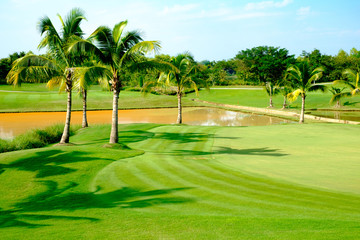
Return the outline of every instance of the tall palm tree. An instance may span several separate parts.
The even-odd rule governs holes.
[[[172,83],[176,85],[176,91],[178,102],[178,110],[177,123],[180,124],[182,123],[182,96],[184,95],[184,91],[185,87],[191,86],[198,94],[197,84],[192,80],[191,75],[196,69],[196,65],[194,63],[194,59],[190,53],[184,53],[182,54],[178,54],[177,56],[171,57],[170,62],[169,61],[171,68],[161,74],[159,78],[159,82],[164,81],[168,85]]]
[[[317,68],[312,71],[311,72],[309,64],[307,61],[303,61],[295,65],[293,65],[288,68],[287,69],[286,79],[289,80],[292,87],[294,91],[288,94],[288,99],[291,101],[295,101],[299,95],[301,95],[302,101],[301,111],[299,123],[304,123],[305,101],[307,92],[319,90],[324,91],[326,86],[316,84],[312,84],[312,82],[321,78],[323,73],[324,69],[320,67]]]
[[[111,29],[105,26],[100,26],[92,33],[88,39],[75,38],[68,48],[68,52],[77,52],[79,51],[91,53],[98,58],[99,63],[104,65],[102,67],[98,66],[94,71],[94,68],[89,68],[90,71],[93,71],[100,75],[102,79],[107,78],[111,86],[111,90],[113,91],[113,98],[112,121],[110,139],[110,143],[118,143],[118,103],[120,90],[122,86],[122,74],[125,70],[129,70],[131,65],[137,62],[140,58],[139,56],[152,51],[157,51],[160,47],[159,41],[143,41],[140,33],[136,31],[124,32],[124,29],[127,25],[127,21],[121,21]]]
[[[40,49],[47,48],[49,57],[45,56],[37,56],[33,54],[29,54],[15,61],[8,75],[8,82],[14,84],[19,84],[23,81],[35,81],[41,76],[44,78],[50,79],[48,82],[48,86],[60,85],[61,89],[65,89],[68,95],[67,98],[67,104],[66,119],[63,133],[61,138],[60,143],[68,143],[70,134],[71,107],[72,97],[71,93],[72,91],[74,77],[75,67],[79,65],[81,61],[77,53],[68,53],[65,48],[73,36],[82,37],[83,33],[80,27],[81,22],[85,19],[83,11],[77,8],[74,8],[69,12],[64,21],[62,17],[58,14],[61,24],[61,32],[58,32],[51,21],[49,17],[46,16],[40,19],[38,26],[38,30],[43,37],[38,47]]]

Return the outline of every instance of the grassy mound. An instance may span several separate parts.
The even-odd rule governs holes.
[[[328,124],[283,125],[264,127],[209,127],[145,124],[131,124],[120,126],[120,142],[130,148],[103,148],[108,140],[109,126],[95,126],[84,130],[72,137],[73,146],[55,146],[0,154],[0,234],[5,239],[61,239],[356,239],[360,233],[360,190],[356,183],[360,182],[357,144],[360,131],[359,127]]]
[[[0,153],[27,149],[40,148],[53,143],[59,142],[61,138],[63,132],[64,126],[63,124],[59,124],[42,129],[35,129],[28,132],[20,135],[16,137],[12,140],[6,140],[0,139]],[[70,136],[74,135],[75,131],[81,127],[79,126],[71,126],[70,132]]]

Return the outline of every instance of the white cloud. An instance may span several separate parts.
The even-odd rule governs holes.
[[[258,18],[269,17],[273,17],[283,15],[283,13],[278,13],[272,12],[274,13],[258,12],[253,12],[251,13],[247,13],[237,14],[231,15],[225,18],[224,20],[236,20],[245,19]]]
[[[191,11],[196,9],[200,6],[198,4],[194,4],[178,5],[178,4],[171,7],[165,6],[162,12],[164,14],[182,13]]]
[[[307,7],[302,7],[296,11],[298,12],[295,14],[299,17],[296,18],[300,20],[305,18],[311,14],[311,10],[309,6]]]
[[[282,2],[266,1],[264,1],[256,3],[249,3],[245,6],[245,10],[262,10],[268,8],[281,8],[286,6],[293,2],[293,0],[283,0]]]

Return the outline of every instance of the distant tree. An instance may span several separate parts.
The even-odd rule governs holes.
[[[20,53],[15,52],[15,53],[9,55],[9,57],[0,59],[0,84],[6,84],[6,77],[9,72],[14,61],[18,59],[19,58],[23,57],[26,55],[25,52],[18,52]]]
[[[333,96],[332,97],[330,100],[330,104],[335,104],[336,109],[341,107],[341,99],[345,97],[350,97],[351,95],[352,94],[348,92],[344,92],[346,89],[346,87],[339,88],[337,87],[331,86],[328,90],[331,92]]]
[[[360,71],[355,71],[351,69],[347,69],[343,71],[344,80],[337,80],[332,83],[337,84],[345,84],[350,90],[350,92],[349,92],[351,96],[359,95],[360,93],[359,72]]]
[[[304,123],[305,101],[307,94],[307,92],[319,90],[324,91],[326,86],[315,84],[313,84],[314,80],[322,78],[323,68],[319,67],[311,71],[310,66],[308,61],[304,60],[295,65],[290,66],[287,70],[287,74],[285,78],[288,80],[291,86],[294,91],[287,95],[290,101],[295,101],[299,95],[302,99],[301,113],[299,123]]]
[[[249,70],[258,81],[264,85],[268,85],[267,89],[274,89],[278,82],[283,78],[283,74],[287,67],[295,62],[294,56],[289,54],[287,49],[277,47],[262,46],[249,49],[243,50],[238,53],[235,58],[244,61]],[[272,96],[274,91],[268,91],[270,99],[269,102],[269,107],[272,107]]]

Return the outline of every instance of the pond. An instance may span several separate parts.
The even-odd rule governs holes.
[[[360,111],[310,111],[312,112],[307,112],[307,113],[315,116],[331,118],[345,120],[352,121],[356,121],[360,122]]]
[[[183,123],[191,125],[216,126],[259,126],[275,124],[287,123],[291,121],[280,118],[241,112],[224,110],[224,109],[197,107],[195,108],[183,108]],[[58,123],[64,123],[66,112],[32,112],[30,113],[0,113],[0,138],[6,139],[10,139],[33,128],[43,128]],[[119,123],[160,123],[171,124],[176,122],[177,114],[177,108],[163,108],[161,109],[143,109],[119,110]],[[111,123],[112,110],[104,110],[102,111],[88,111],[88,119],[89,125],[94,124]],[[72,112],[71,124],[81,124],[82,116],[82,111]]]

